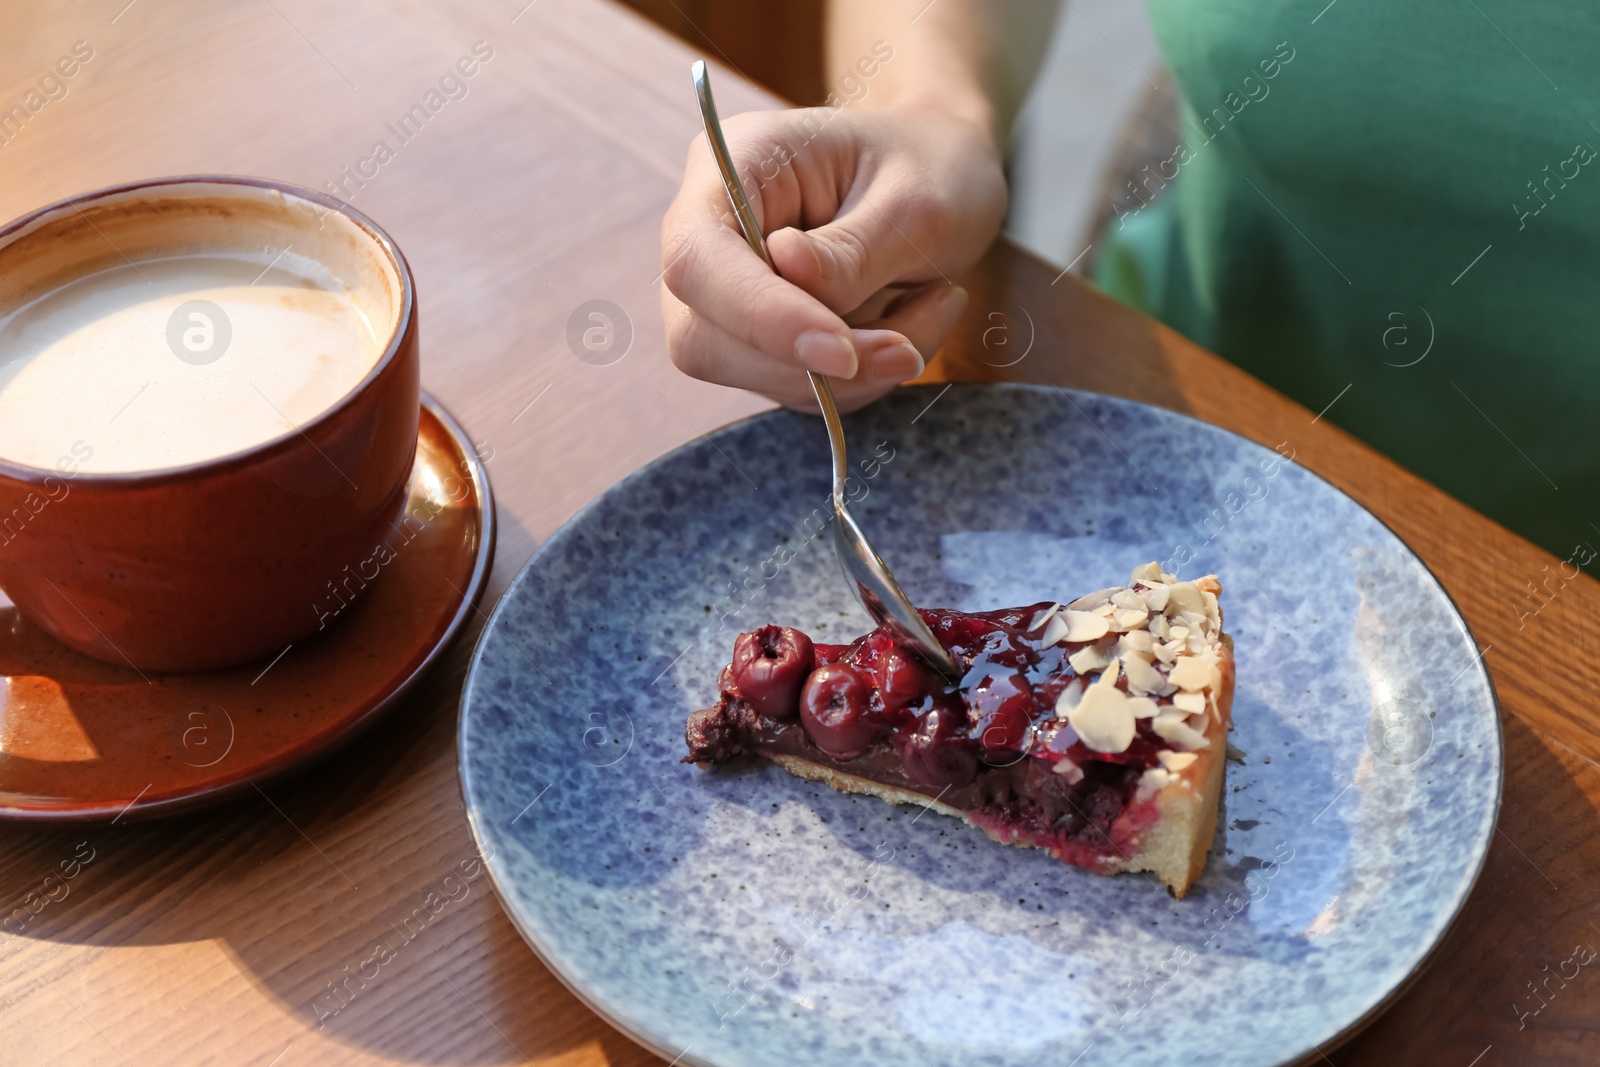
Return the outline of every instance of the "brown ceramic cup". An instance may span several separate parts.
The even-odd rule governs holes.
[[[0,587],[25,617],[73,649],[141,672],[203,670],[274,655],[325,627],[363,583],[349,578],[385,544],[404,504],[416,449],[419,415],[419,360],[414,286],[408,264],[379,226],[341,202],[305,188],[251,177],[197,176],[142,181],[89,193],[40,209],[0,229],[0,316],[33,296],[120,262],[219,248],[287,248],[314,258],[347,286],[386,344],[375,366],[348,394],[310,421],[252,448],[189,465],[145,472],[99,473],[78,469],[69,457],[54,471],[0,460]]]

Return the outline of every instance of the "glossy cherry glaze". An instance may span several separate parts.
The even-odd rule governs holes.
[[[935,634],[965,671],[959,687],[951,687],[880,628],[847,645],[814,645],[815,665],[846,664],[871,678],[874,688],[863,718],[902,751],[910,744],[921,757],[956,763],[933,750],[960,749],[971,755],[974,775],[978,765],[1005,766],[1029,755],[1053,764],[1066,756],[1080,765],[1094,761],[1146,768],[1158,764],[1157,752],[1167,746],[1143,719],[1132,744],[1123,753],[1096,753],[1086,748],[1066,721],[1055,718],[1055,705],[1063,690],[1079,677],[1067,660],[1084,642],[1041,647],[1038,631],[1028,632],[1028,624],[1051,604],[1047,602],[1025,607],[971,614],[936,608],[922,612]],[[951,783],[948,771],[934,774],[923,784],[938,787]]]

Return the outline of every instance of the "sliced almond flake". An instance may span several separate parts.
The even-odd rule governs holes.
[[[1204,608],[1204,613],[1209,619],[1216,620],[1220,615],[1220,608],[1217,597],[1214,593],[1203,590],[1201,594]]]
[[[1234,763],[1243,764],[1247,754],[1244,750],[1238,748],[1230,742],[1227,742],[1225,753],[1227,760]]]
[[[1187,715],[1173,709],[1165,709],[1152,721],[1152,727],[1155,732],[1175,748],[1187,751],[1197,750],[1209,747],[1209,740],[1187,724]]]
[[[1167,628],[1167,635],[1169,640],[1173,642],[1179,642],[1186,641],[1189,635],[1189,627],[1180,623],[1170,623]]]
[[[1052,769],[1054,773],[1063,775],[1067,780],[1069,784],[1076,785],[1084,779],[1084,773],[1080,766],[1068,758],[1062,758],[1056,762]]]
[[[1172,781],[1172,777],[1166,769],[1159,767],[1154,767],[1146,770],[1140,777],[1135,797],[1136,802],[1146,802],[1167,786]]]
[[[1192,612],[1203,615],[1204,611],[1204,602],[1200,590],[1191,582],[1178,582],[1170,587],[1169,598],[1165,611],[1169,617],[1184,612]]]
[[[1130,644],[1127,639],[1133,634],[1118,634],[1111,650],[1114,657],[1122,661],[1126,673],[1126,662],[1130,659],[1135,659],[1141,661],[1146,665],[1151,665],[1153,658],[1153,650],[1147,651]],[[1143,631],[1134,631],[1134,635]]]
[[[1079,676],[1087,676],[1106,667],[1111,658],[1094,645],[1088,645],[1071,654],[1068,658],[1068,663]]]
[[[1171,645],[1165,644],[1159,644],[1153,649],[1154,657],[1164,664],[1171,665],[1178,659],[1178,653]]]
[[[1049,620],[1041,637],[1041,642],[1046,648],[1055,645],[1068,636],[1070,629],[1068,621],[1059,614],[1053,614]]]
[[[1215,665],[1208,657],[1198,656],[1184,656],[1179,658],[1170,673],[1169,678],[1172,683],[1183,690],[1197,692],[1205,689],[1211,682],[1212,672]]]
[[[1094,641],[1106,635],[1110,629],[1109,621],[1097,614],[1069,609],[1064,613],[1067,626],[1066,639],[1071,642]]]
[[[1220,725],[1222,721],[1222,716],[1217,699],[1216,690],[1212,689],[1207,694],[1210,712],[1213,719]]]
[[[1067,608],[1073,610],[1088,610],[1108,600],[1121,587],[1108,587],[1083,596],[1067,604]]]
[[[1155,699],[1147,696],[1130,696],[1128,702],[1135,719],[1142,719],[1153,718],[1159,713],[1160,709]]]
[[[1091,609],[1092,613],[1109,619],[1114,615],[1117,609],[1114,603],[1108,601]]]
[[[1128,680],[1130,693],[1147,694],[1161,691],[1166,683],[1166,678],[1147,658],[1135,652],[1130,652],[1122,657],[1121,661]]]
[[[1215,596],[1220,595],[1223,589],[1217,574],[1210,574],[1194,580],[1196,587]]]
[[[1126,694],[1115,686],[1120,673],[1117,662],[1113,660],[1092,686],[1088,687],[1079,703],[1069,716],[1069,722],[1086,747],[1093,751],[1105,753],[1119,753],[1126,750],[1136,734],[1135,719]]]
[[[1061,607],[1060,603],[1054,603],[1038,612],[1028,626],[1026,631],[1030,632],[1038,629],[1045,625],[1050,619],[1054,617]]]
[[[1086,684],[1080,679],[1076,679],[1067,685],[1059,696],[1055,705],[1055,713],[1058,718],[1067,718],[1071,712],[1081,700]]]
[[[1167,585],[1157,585],[1152,587],[1139,590],[1141,598],[1152,613],[1158,613],[1163,611],[1169,599],[1170,589]]]
[[[1199,758],[1197,754],[1190,752],[1179,752],[1162,750],[1157,754],[1163,766],[1170,772],[1176,773],[1181,772],[1196,762]]]
[[[1150,620],[1147,626],[1148,631],[1159,641],[1165,641],[1167,638],[1167,621],[1163,616],[1155,615]]]
[[[1147,658],[1154,654],[1155,640],[1148,630],[1140,629],[1133,629],[1119,637],[1118,648],[1119,655],[1132,651],[1142,654]]]
[[[1176,584],[1177,580],[1175,575],[1163,572],[1162,581],[1169,586]]]
[[[1172,706],[1190,714],[1203,714],[1206,710],[1206,702],[1204,694],[1199,692],[1177,692],[1172,699]]]
[[[1117,608],[1128,609],[1146,610],[1146,606],[1142,597],[1131,589],[1122,589],[1111,595],[1111,601]]]
[[[1137,609],[1118,609],[1112,619],[1112,627],[1120,632],[1125,632],[1143,627],[1147,622],[1149,613],[1142,605]]]
[[[1130,582],[1136,582],[1140,581],[1155,582],[1161,581],[1163,572],[1158,562],[1152,561],[1135,567],[1130,574]]]
[[[1208,681],[1208,688],[1214,692],[1221,690],[1223,679],[1220,663],[1213,660]]]

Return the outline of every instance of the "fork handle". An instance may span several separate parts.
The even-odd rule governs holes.
[[[726,191],[742,234],[750,247],[772,271],[776,271],[723,135],[711,88],[708,70],[704,61],[695,61],[692,71],[704,127]],[[835,397],[826,376],[808,370],[808,377],[827,429],[832,457],[833,479],[832,491],[834,508],[838,511],[844,507],[845,487],[848,471],[844,433]]]

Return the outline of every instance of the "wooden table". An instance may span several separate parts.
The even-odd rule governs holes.
[[[686,49],[638,18],[598,0],[481,0],[450,11],[423,0],[204,2],[197,0],[110,0],[50,5],[12,0],[0,17],[0,104],[9,109],[79,40],[94,54],[0,151],[0,216],[8,218],[62,195],[144,175],[208,171],[259,173],[320,187],[369,154],[386,130],[481,40],[494,54],[364,186],[345,186],[402,244],[418,276],[427,384],[488,450],[502,530],[489,604],[535,547],[586,501],[657,454],[764,403],[679,376],[666,360],[658,304],[658,225],[696,127]],[[319,768],[266,789],[279,811],[256,795],[212,812],[146,824],[50,831],[0,828],[0,905],[8,911],[85,841],[94,859],[20,936],[0,935],[0,1064],[576,1064],[657,1062],[573,998],[523,944],[481,879],[338,1017],[319,1029],[310,1002],[461,862],[475,856],[456,781],[456,703],[476,626],[400,713]],[[969,325],[931,368],[930,377],[1023,378],[1116,393],[1188,412],[1272,446],[1281,442],[1395,528],[1440,576],[1475,629],[1504,705],[1507,766],[1502,818],[1480,884],[1428,971],[1393,1009],[1331,1059],[1343,1063],[1593,1063],[1600,1037],[1600,975],[1587,968],[1519,1026],[1515,1006],[1582,941],[1600,948],[1600,718],[1594,706],[1600,585],[1580,576],[1523,626],[1524,584],[1556,562],[1214,357],[1002,242],[974,274]],[[578,361],[563,340],[568,314],[594,297],[621,305],[637,332],[629,355],[607,368]],[[1025,310],[1040,334],[1028,359],[1001,372],[996,323],[1021,328]],[[717,87],[726,114],[777,102],[725,74]]]

